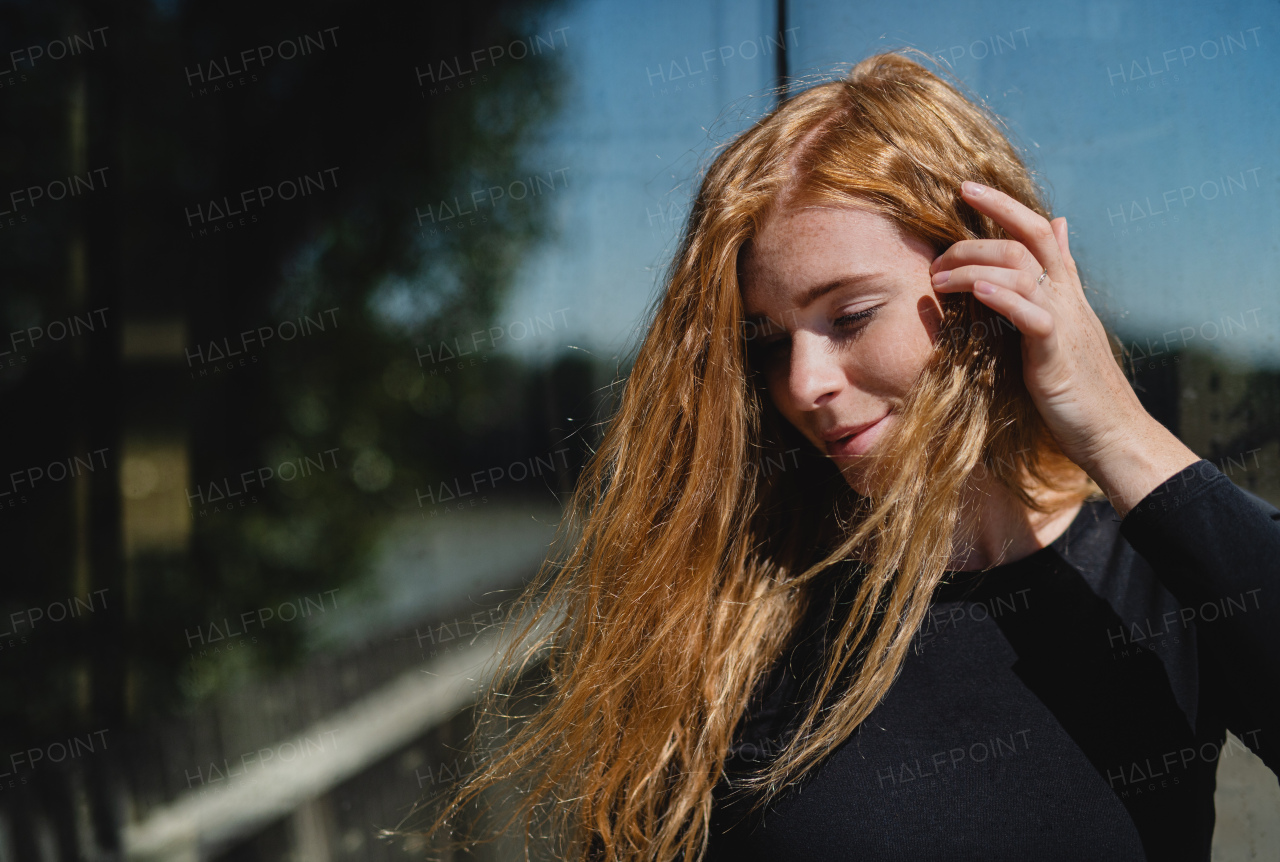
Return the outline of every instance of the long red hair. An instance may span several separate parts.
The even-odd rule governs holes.
[[[427,835],[467,846],[480,811],[509,815],[497,828],[519,821],[526,835],[547,834],[560,859],[696,860],[705,846],[713,796],[737,725],[757,684],[783,652],[806,606],[812,577],[845,559],[861,560],[855,599],[827,655],[812,705],[781,752],[747,785],[765,800],[798,778],[855,730],[888,691],[949,562],[964,485],[977,471],[996,478],[1032,509],[1044,510],[1030,491],[1046,487],[1077,502],[1099,491],[1057,448],[1022,384],[1019,334],[967,294],[945,297],[943,331],[878,458],[889,481],[873,498],[860,497],[775,411],[750,367],[738,276],[741,251],[778,207],[806,203],[868,206],[940,250],[961,239],[1006,236],[999,226],[961,201],[958,186],[967,178],[1001,190],[1048,218],[1040,191],[995,116],[902,52],[868,57],[842,78],[813,86],[783,103],[718,153],[704,175],[658,306],[602,443],[582,475],[565,521],[563,553],[549,560],[512,614],[517,627],[480,712],[484,718],[475,745],[496,747],[447,795]],[[515,722],[505,708],[515,680],[535,659],[545,661],[533,692],[535,708]]]

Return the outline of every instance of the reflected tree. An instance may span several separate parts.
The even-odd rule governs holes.
[[[102,4],[7,4],[0,8],[0,44],[33,47],[80,35],[79,53],[17,61],[0,85],[0,175],[9,191],[98,175],[95,187],[64,199],[10,195],[0,228],[3,333],[43,333],[101,310],[101,324],[64,339],[7,339],[0,378],[7,419],[0,427],[6,464],[0,523],[6,549],[0,723],[6,751],[26,750],[77,734],[128,728],[153,715],[183,710],[221,690],[241,661],[212,656],[193,662],[191,632],[249,611],[353,586],[365,570],[374,540],[387,520],[416,506],[415,488],[551,448],[568,398],[544,394],[553,378],[585,387],[590,375],[532,368],[496,353],[474,369],[423,363],[421,347],[487,330],[527,251],[551,232],[550,194],[495,197],[518,180],[552,190],[574,180],[571,166],[547,162],[536,143],[561,105],[566,50],[572,42],[549,3],[488,0],[464,5],[137,1]],[[94,772],[85,790],[73,790],[70,770],[48,766],[17,776],[33,791],[6,801],[19,823],[69,815],[75,793],[89,792],[99,847],[115,847],[108,777]],[[301,655],[303,626],[262,627],[250,663],[278,667]],[[33,624],[31,611],[94,595],[100,604],[72,619]],[[75,474],[54,482],[47,467],[70,460]],[[74,466],[95,451],[102,462],[91,470]],[[535,45],[521,57],[490,49]],[[474,74],[460,74],[478,56],[488,58]],[[20,829],[20,852],[36,839]]]

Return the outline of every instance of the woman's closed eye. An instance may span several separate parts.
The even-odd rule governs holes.
[[[833,328],[840,336],[846,338],[854,336],[861,332],[866,322],[871,319],[878,310],[878,306],[854,313],[840,316],[833,321]]]
[[[776,367],[786,359],[791,347],[791,339],[787,334],[776,332],[770,335],[751,340],[748,349],[751,364],[763,369]],[[830,325],[832,347],[852,341],[861,335],[870,319],[875,315],[879,308],[878,306],[853,313],[837,316]]]

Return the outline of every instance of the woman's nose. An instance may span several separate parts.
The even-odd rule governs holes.
[[[839,362],[840,354],[833,349],[828,339],[817,334],[800,330],[793,334],[790,354],[789,383],[790,394],[798,409],[807,410],[818,408],[834,397],[845,383],[845,373]]]

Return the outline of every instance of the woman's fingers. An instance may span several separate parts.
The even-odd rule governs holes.
[[[1039,275],[1043,268],[1031,252],[1018,241],[1006,239],[981,239],[977,240],[963,240],[955,243],[933,261],[930,268],[932,273],[955,269],[965,265],[981,265],[1023,270]]]
[[[940,292],[970,291],[985,304],[1010,320],[1022,334],[1044,339],[1053,332],[1053,314],[1035,301],[1040,288],[1035,284],[1035,278],[1025,271],[991,266],[960,266],[954,270],[937,272],[932,278],[934,289]]]
[[[1066,219],[1060,217],[1051,222],[1001,191],[967,182],[962,186],[963,199],[1001,225],[1012,239],[963,240],[953,244],[930,264],[931,282],[937,292],[971,291],[977,299],[1012,322],[1028,339],[1024,342],[1030,363],[1027,372],[1061,363],[1054,327],[1063,327],[1069,338],[1080,329],[1080,306],[1070,298],[1073,293],[1083,301],[1083,292],[1070,251]]]
[[[1070,267],[1074,264],[1070,254],[1066,218],[1061,216],[1050,221],[1050,225],[1054,233],[1059,250],[1065,264]]]
[[[1035,276],[1025,270],[1011,269],[995,266],[966,265],[950,270],[943,270],[933,276],[932,283],[936,291],[948,291],[971,290],[976,282],[981,280],[1015,292],[1027,299],[1036,302],[1036,295],[1040,289],[1036,282],[1037,272]]]
[[[1080,294],[1083,295],[1083,288],[1079,280],[1077,267],[1069,249],[1069,237],[1067,221],[1065,217],[1059,217],[1050,222],[1063,262],[1071,276],[1071,283],[1076,286]]]
[[[1064,284],[1071,281],[1055,230],[1046,219],[1003,192],[980,184],[966,181],[962,185],[962,196],[971,206],[990,217],[1004,228],[1010,236],[1022,243],[1049,274],[1049,278]]]
[[[982,302],[1011,321],[1024,335],[1033,337],[1029,346],[1052,335],[1054,331],[1054,317],[1049,311],[1029,300],[1016,291],[993,284],[980,278],[974,285],[973,294]]]

